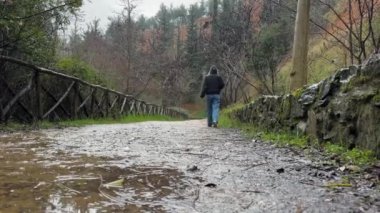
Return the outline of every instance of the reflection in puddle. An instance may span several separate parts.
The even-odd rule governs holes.
[[[176,202],[181,200],[179,191],[187,187],[182,180],[184,175],[176,170],[168,168],[147,167],[125,168],[120,166],[110,165],[111,161],[105,159],[92,157],[70,156],[57,153],[51,150],[46,141],[41,140],[41,135],[14,135],[7,137],[1,135],[0,140],[0,184],[0,212],[89,212],[110,211],[137,212],[144,211],[165,212],[176,207]],[[120,188],[105,187],[104,184],[120,179],[124,179]]]
[[[98,174],[100,176],[82,176],[72,175],[58,176],[55,182],[56,188],[55,192],[50,197],[49,202],[58,209],[70,211],[72,209],[88,210],[91,209],[123,210],[127,209],[131,210],[133,209],[137,210],[141,209],[158,211],[164,210],[163,206],[164,198],[179,199],[175,193],[177,185],[180,180],[181,176],[177,171],[168,169],[156,168],[145,168],[123,169],[116,167],[112,168],[94,168],[95,171],[88,171],[89,173]],[[106,188],[104,184],[112,181],[124,179],[123,183],[121,188],[111,187]],[[47,209],[48,212],[53,209]]]

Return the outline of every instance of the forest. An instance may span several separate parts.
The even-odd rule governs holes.
[[[174,7],[162,4],[156,15],[152,17],[139,16],[136,12],[137,0],[119,0],[124,9],[117,15],[110,18],[110,22],[106,29],[101,29],[97,19],[88,24],[85,30],[79,30],[81,0],[30,0],[26,1],[0,0],[0,55],[11,56],[78,77],[96,84],[106,86],[152,103],[175,107],[193,108],[203,103],[199,96],[201,84],[211,65],[216,65],[227,84],[222,96],[222,102],[224,106],[238,102],[248,102],[260,95],[274,95],[289,92],[289,78],[297,0],[202,0],[188,7]],[[339,68],[361,63],[372,53],[380,49],[380,0],[317,0],[311,1],[310,20],[310,32],[308,70],[308,83],[315,83],[326,77]],[[68,25],[75,26],[68,32]]]

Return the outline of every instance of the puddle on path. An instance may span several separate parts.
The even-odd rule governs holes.
[[[124,168],[117,166],[110,165],[109,160],[103,157],[71,156],[55,151],[49,150],[48,143],[41,134],[32,133],[7,136],[0,136],[0,161],[2,165],[0,169],[0,212],[101,212],[113,212],[117,211],[138,212],[144,211],[165,212],[175,209],[177,205],[174,201],[182,201],[179,191],[186,189],[186,184],[181,180],[184,175],[174,169],[153,167]],[[123,185],[119,188],[105,188],[104,184],[120,179],[124,179]]]

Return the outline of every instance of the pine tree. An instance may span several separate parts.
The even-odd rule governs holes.
[[[188,64],[192,67],[194,67],[197,63],[197,43],[198,38],[197,34],[196,17],[196,9],[194,5],[191,5],[189,11],[188,19],[189,21],[187,29],[187,35],[188,33],[186,49],[187,54]]]
[[[212,42],[217,42],[219,37],[218,26],[218,12],[219,4],[218,0],[213,0],[212,9],[212,38]]]
[[[172,36],[172,29],[170,21],[170,15],[167,7],[163,4],[162,3],[159,11],[157,15],[158,22],[159,28],[159,40],[158,51],[162,53],[167,51],[171,46],[170,47]]]

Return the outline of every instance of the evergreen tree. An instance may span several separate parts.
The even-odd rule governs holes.
[[[143,15],[139,16],[139,17],[136,23],[138,29],[143,30],[147,29],[148,28],[149,28],[147,20],[145,16]]]
[[[207,10],[205,1],[203,0],[201,0],[200,4],[199,9],[201,16],[203,16],[207,14]]]
[[[58,30],[63,29],[69,22],[69,17],[76,12],[83,2],[80,0],[69,1],[59,0],[30,0],[26,1],[2,1],[0,4],[0,54],[25,58],[36,62],[47,63],[51,62],[56,54],[56,47],[58,43]]]
[[[160,9],[157,15],[158,24],[159,32],[159,38],[158,51],[162,53],[163,53],[170,49],[171,45],[172,34],[173,34],[171,21],[169,12],[167,8],[164,4],[161,4]]]
[[[187,16],[187,10],[183,4],[181,5],[180,6],[180,7],[172,9],[172,19],[178,24],[186,24]]]
[[[213,0],[212,5],[212,14],[211,12],[212,20],[212,42],[218,42],[219,35],[218,28],[218,15],[219,1],[217,0]]]
[[[186,47],[187,51],[186,50],[189,67],[196,68],[198,63],[197,58],[198,51],[197,48],[198,39],[196,22],[197,16],[196,12],[197,9],[195,5],[191,5],[189,11],[188,20],[189,20],[187,32],[188,36],[187,37],[187,43]]]

